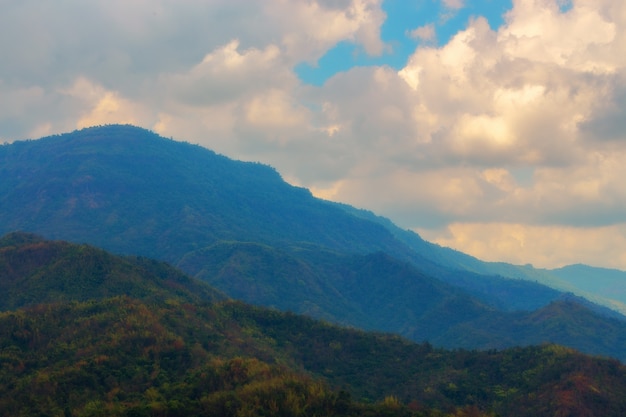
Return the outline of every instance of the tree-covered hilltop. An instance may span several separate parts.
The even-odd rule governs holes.
[[[417,344],[397,336],[340,327],[298,315],[225,299],[201,282],[185,276],[162,263],[131,257],[121,257],[84,245],[45,241],[32,235],[12,234],[0,240],[2,293],[30,292],[27,302],[17,302],[15,297],[5,297],[5,311],[0,313],[0,409],[5,416],[246,416],[250,415],[287,416],[505,416],[623,416],[626,409],[626,368],[616,360],[587,356],[561,346],[551,345],[488,351],[443,350],[426,343]]]
[[[37,140],[16,142],[0,147],[0,233],[22,230],[34,232],[50,238],[89,243],[119,253],[148,256],[173,263],[188,252],[226,239],[268,243],[315,242],[330,248],[360,252],[375,249],[409,253],[382,225],[350,215],[332,203],[314,198],[308,190],[287,184],[273,168],[262,164],[234,161],[202,147],[163,138],[149,131],[135,127],[114,125],[87,129]]]

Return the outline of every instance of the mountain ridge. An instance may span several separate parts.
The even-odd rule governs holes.
[[[558,299],[560,294],[534,283],[483,276],[461,268],[458,260],[448,265],[436,263],[450,256],[450,249],[438,253],[435,246],[380,219],[372,222],[368,213],[351,214],[355,209],[314,198],[308,190],[291,186],[283,181],[275,170],[260,164],[234,161],[198,146],[173,141],[136,127],[114,125],[87,129],[55,137],[0,147],[0,233],[20,228],[52,238],[91,244],[116,253],[150,256],[173,264],[194,275],[213,267],[204,277],[210,282],[226,267],[229,274],[220,284],[222,290],[237,279],[241,288],[248,288],[246,302],[259,303],[352,325],[378,323],[378,330],[399,332],[420,341],[435,335],[419,331],[420,320],[430,330],[441,332],[446,326],[441,317],[452,320],[446,325],[457,332],[468,331],[459,324],[489,326],[489,320],[479,320],[495,311],[502,318],[518,310],[534,310]],[[219,264],[214,252],[194,263],[201,266],[192,268],[188,259],[225,242],[236,242],[239,258]],[[440,303],[439,314],[432,310],[416,311],[415,300],[426,299],[430,294]],[[242,262],[252,261],[256,255],[270,263],[241,269]],[[424,298],[417,289],[432,278],[443,282],[432,285]],[[421,253],[411,249],[411,244],[425,247],[428,251]],[[379,294],[391,297],[382,301],[371,297]],[[473,329],[478,334],[488,335],[486,328]],[[478,260],[461,254],[462,258],[480,264]],[[367,277],[368,284],[364,285],[356,278]],[[445,295],[433,296],[445,286]],[[509,312],[500,311],[507,305],[514,306]],[[463,322],[464,313],[475,315]],[[447,347],[446,339],[437,341]],[[457,336],[458,343],[468,342]],[[256,248],[266,248],[254,255]],[[263,268],[272,267],[262,275]]]
[[[404,243],[435,263],[442,263],[462,271],[489,276],[498,276],[511,279],[535,282],[561,291],[570,292],[618,312],[623,316],[626,315],[626,297],[621,290],[618,298],[616,293],[603,290],[595,286],[580,285],[580,278],[576,276],[584,268],[583,276],[594,279],[587,280],[586,285],[598,280],[605,281],[614,279],[618,276],[620,290],[626,287],[626,272],[614,269],[578,264],[555,269],[535,268],[528,264],[524,265],[516,265],[503,262],[487,262],[454,249],[445,247],[426,241],[413,231],[401,229],[386,218],[377,215],[367,210],[358,209],[344,204],[339,205],[349,212],[384,225],[395,236]],[[438,277],[446,279],[445,274]]]
[[[13,416],[50,415],[90,416],[197,415],[332,415],[336,416],[461,417],[584,415],[622,416],[626,406],[626,368],[616,360],[584,355],[562,346],[547,345],[480,352],[460,350],[446,351],[425,343],[417,344],[397,336],[341,327],[288,312],[256,307],[237,301],[199,294],[198,288],[210,289],[207,285],[190,277],[177,279],[178,286],[166,285],[173,270],[161,262],[115,255],[81,244],[43,240],[33,235],[13,234],[0,238],[0,253],[7,270],[14,271],[23,290],[33,293],[34,301],[0,312],[0,410]],[[70,275],[79,291],[58,294],[47,290],[33,291],[42,284],[25,278],[38,273],[49,289],[58,287]],[[108,260],[108,279],[94,287],[92,278],[101,275],[103,260]],[[128,263],[153,267],[139,269],[137,276],[127,274]],[[0,276],[1,285],[16,284],[4,276]],[[536,319],[547,321],[559,308]],[[125,281],[129,286],[120,292],[119,281]],[[16,265],[26,272],[25,277],[12,266]],[[50,249],[42,256],[41,247]]]

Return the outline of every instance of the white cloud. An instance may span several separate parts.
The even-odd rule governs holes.
[[[377,56],[383,52],[384,44],[380,38],[380,27],[384,21],[385,15],[381,8],[381,0],[355,0],[335,2],[323,1],[304,1],[278,0],[265,3],[267,16],[279,24],[283,32],[281,39],[288,55],[293,57],[294,61],[307,61],[314,62],[329,49],[340,41],[346,40],[361,44],[367,53]]]
[[[250,119],[243,114],[254,109],[255,103],[273,103],[275,116],[279,97],[293,110],[288,116],[292,127],[297,121],[306,124],[303,118],[306,113],[297,96],[298,81],[292,67],[300,61],[314,62],[338,42],[347,41],[362,45],[368,53],[380,54],[384,46],[378,33],[385,16],[378,0],[314,1],[305,0],[256,2],[223,0],[208,2],[197,0],[182,2],[167,0],[129,2],[119,1],[68,2],[54,6],[26,0],[6,4],[0,17],[0,54],[4,57],[0,70],[0,109],[7,107],[0,117],[0,130],[3,136],[20,139],[38,132],[57,133],[90,123],[109,122],[134,122],[162,133],[195,141],[231,154],[247,155],[246,146],[252,144],[251,129],[236,130],[235,124]],[[81,84],[95,87],[89,97],[74,90]],[[265,137],[257,122],[258,137]]]
[[[358,137],[356,165],[334,183],[325,182],[319,194],[330,193],[334,198],[370,208],[394,218],[404,226],[430,230],[427,236],[471,253],[502,259],[509,249],[531,261],[543,265],[585,259],[600,265],[602,255],[614,251],[592,250],[586,242],[597,242],[604,236],[624,251],[623,225],[626,221],[625,172],[621,162],[626,156],[625,110],[626,70],[623,53],[626,6],[607,1],[575,3],[565,14],[552,1],[517,1],[507,16],[507,24],[497,32],[490,29],[485,19],[476,19],[441,48],[420,47],[396,77],[406,83],[404,90],[388,72],[383,82],[373,71],[366,74],[360,70],[339,76],[324,90],[339,111],[334,120],[347,128],[348,137]],[[559,237],[567,236],[570,256],[544,249],[558,241]],[[543,249],[518,251],[520,231],[524,231],[528,242],[541,240],[534,246]],[[452,221],[456,232],[444,239],[434,231]],[[362,91],[353,91],[337,86],[358,79]],[[385,125],[386,108],[396,108],[396,117]],[[611,265],[626,268],[624,256],[614,256]],[[532,178],[516,178],[520,168],[533,172]],[[468,241],[481,248],[474,250]]]
[[[286,127],[300,127],[304,126],[308,119],[306,110],[298,104],[292,101],[290,97],[283,92],[274,90],[264,95],[256,97],[249,101],[245,106],[245,120],[254,128],[264,131],[267,129],[272,129]]]
[[[568,241],[567,251],[582,256],[589,249],[600,263],[601,252],[589,248],[586,242],[597,242],[604,236],[626,254],[626,244],[619,239],[626,221],[626,168],[626,53],[626,3],[612,0],[577,0],[566,9],[556,0],[515,0],[502,28],[492,30],[486,20],[477,16],[443,46],[435,46],[434,22],[407,33],[423,41],[400,72],[385,66],[354,68],[334,76],[321,87],[303,86],[293,71],[299,62],[314,63],[338,42],[353,42],[373,56],[386,51],[379,34],[385,17],[380,0],[173,1],[69,1],[56,5],[26,0],[2,5],[0,45],[0,137],[17,139],[71,130],[89,124],[128,122],[151,128],[164,135],[201,144],[232,157],[262,161],[274,165],[283,176],[324,196],[375,210],[398,221],[401,226],[428,231],[430,237],[463,249],[477,245],[476,253],[505,255],[504,248],[519,248],[521,235],[527,242],[545,237],[533,250],[517,251],[530,257],[521,263],[561,263],[565,255],[546,249],[560,237]],[[444,1],[448,13],[455,13],[465,5],[464,1]],[[607,249],[607,263],[616,258],[626,269],[626,261]]]
[[[297,84],[295,76],[281,59],[281,53],[278,47],[272,44],[268,45],[262,50],[252,48],[245,50],[241,50],[239,40],[233,40],[205,55],[201,62],[193,66],[190,70],[179,73],[162,75],[159,81],[161,101],[167,101],[174,98],[188,105],[201,107],[214,105],[225,102],[230,102],[253,95],[268,88],[290,88]]]
[[[537,62],[553,64],[566,68],[590,72],[612,72],[625,63],[623,54],[614,55],[609,52],[620,45],[614,44],[618,39],[618,23],[602,15],[602,3],[607,4],[606,1],[591,2],[587,1],[577,2],[567,13],[561,13],[557,2],[544,0],[519,0],[514,2],[514,7],[507,15],[508,25],[497,34],[505,46],[505,53],[513,57],[523,58]]]

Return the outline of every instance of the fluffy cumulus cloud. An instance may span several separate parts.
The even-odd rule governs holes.
[[[353,43],[366,55],[383,57],[394,48],[381,40],[381,30],[386,18],[381,0],[270,0],[257,3],[243,0],[187,1],[68,1],[44,3],[26,0],[2,3],[0,49],[0,141],[37,137],[104,123],[133,123],[178,139],[196,142],[235,158],[266,162],[276,167],[288,181],[311,188],[319,196],[369,208],[430,239],[484,258],[552,266],[578,261],[626,268],[626,190],[624,186],[626,147],[626,3],[612,0],[514,0],[499,29],[492,27],[478,14],[444,44],[436,44],[436,21],[405,32],[420,43],[400,70],[382,65],[353,68],[335,75],[320,87],[304,84],[293,69],[302,63],[314,64],[338,43]],[[467,5],[462,0],[442,1],[443,13],[456,14]]]
[[[168,123],[179,120],[180,114],[192,107],[191,116],[197,121],[189,131],[173,131],[179,135],[202,137],[202,126],[212,123],[201,116],[227,113],[226,105],[239,112],[247,101],[275,99],[282,91],[291,98],[296,83],[293,67],[301,61],[315,61],[338,42],[347,41],[362,45],[369,54],[380,54],[384,48],[378,32],[385,17],[378,0],[314,1],[310,0],[254,2],[240,0],[196,1],[109,1],[46,3],[27,0],[21,2],[5,2],[0,17],[0,49],[4,62],[0,69],[0,89],[3,93],[2,106],[10,106],[21,115],[17,118],[9,112],[0,115],[0,128],[4,137],[27,138],[47,125],[50,132],[61,131],[71,125],[80,126],[79,120],[107,123],[116,112],[123,120],[132,120],[144,126],[168,130]],[[92,85],[91,91],[77,93],[77,87]],[[17,106],[11,104],[9,97],[17,100]],[[92,116],[85,120],[85,112]]]
[[[609,1],[576,1],[565,11],[557,2],[546,0],[518,0],[505,17],[505,25],[494,31],[483,18],[476,18],[444,45],[419,47],[400,71],[374,70],[360,84],[364,91],[345,91],[351,80],[363,76],[362,71],[339,75],[323,88],[341,114],[334,113],[332,123],[355,141],[355,152],[362,155],[352,169],[334,183],[327,183],[316,190],[322,195],[375,209],[420,232],[431,239],[487,259],[533,262],[541,266],[553,266],[575,261],[625,267],[623,225],[626,221],[626,190],[624,186],[626,147],[624,86],[626,73],[623,50],[626,22],[626,5]],[[515,237],[524,235],[526,244]]]

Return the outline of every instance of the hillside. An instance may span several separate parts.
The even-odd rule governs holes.
[[[533,282],[480,273],[481,261],[425,242],[417,235],[397,229],[390,222],[347,206],[316,199],[307,190],[286,184],[275,170],[262,164],[233,161],[201,147],[166,139],[133,126],[105,126],[73,132],[68,134],[0,146],[0,233],[22,230],[51,238],[91,244],[119,254],[146,256],[171,263],[194,276],[202,278],[230,297],[362,328],[398,333],[417,341],[429,340],[439,346],[475,348],[535,344],[533,321],[522,318],[564,298],[562,293]],[[558,316],[566,331],[557,338],[542,332],[542,340],[577,346],[582,336],[586,352],[621,357],[624,351],[621,339],[612,344],[605,340],[624,325],[611,319],[598,318],[604,325],[582,335],[567,324],[575,319],[574,311]],[[514,334],[507,326],[521,320],[524,330]]]
[[[461,346],[483,349],[523,346],[552,342],[575,348],[585,353],[598,354],[626,360],[626,322],[601,316],[573,300],[563,299],[533,311],[501,311],[488,306],[455,287],[420,273],[411,264],[398,261],[382,253],[367,255],[344,255],[314,251],[298,259],[270,247],[254,244],[220,243],[198,255],[204,268],[196,274],[198,278],[220,288],[232,297],[258,305],[271,306],[363,329],[399,333],[415,341],[428,341],[437,346],[452,348]],[[87,245],[78,245],[60,241],[44,241],[33,235],[14,233],[0,239],[0,311],[41,303],[85,300],[123,295],[157,303],[176,295],[180,302],[211,302],[227,298],[221,293],[161,262],[129,256],[119,257]],[[185,259],[191,265],[196,257]]]
[[[43,303],[55,303],[67,301],[80,301],[125,295],[153,302],[162,302],[166,299],[176,299],[187,302],[211,302],[227,299],[225,295],[193,279],[164,263],[145,258],[128,256],[124,257],[116,256],[91,246],[73,244],[61,241],[46,241],[36,235],[21,233],[13,233],[0,238],[0,311],[13,309]]]
[[[91,290],[70,292],[62,299],[37,290],[27,306],[0,312],[0,408],[5,415],[96,416],[276,415],[393,416],[435,417],[507,415],[513,417],[568,415],[622,416],[626,408],[626,368],[615,360],[586,356],[565,348],[553,345],[484,352],[438,349],[428,344],[416,344],[395,336],[343,328],[297,315],[231,301],[217,301],[209,287],[191,278],[176,278],[177,286],[163,279],[163,264],[155,262],[157,274],[144,269],[135,276],[126,272],[133,259],[115,256],[84,245],[43,241],[31,235],[15,234],[2,240],[6,266],[20,265],[29,277],[34,270],[55,271],[38,276],[40,284],[53,289],[65,284],[67,275],[73,276],[72,286]],[[106,279],[94,288],[91,277],[99,276],[103,258],[110,269]],[[34,280],[23,278],[14,268],[13,282],[20,281],[25,292],[34,289]],[[129,295],[116,295],[117,287],[124,281]],[[78,253],[82,261],[76,266],[66,261]],[[47,247],[48,258],[42,259],[41,251],[25,249]],[[193,295],[201,290],[210,295],[207,299]]]
[[[428,276],[408,262],[401,262],[381,252],[365,255],[349,255],[309,248],[288,251],[251,243],[223,242],[185,256],[179,266],[235,298],[257,305],[270,306],[364,329],[397,333],[416,341],[429,341],[437,346],[487,349],[552,342],[576,348],[587,353],[601,354],[626,360],[626,322],[598,314],[573,297],[555,292],[556,296],[538,308],[508,309],[487,304],[479,298],[490,291],[486,287],[474,297],[462,288]],[[535,291],[523,281],[512,281],[509,285],[520,283],[519,292],[530,288],[527,297],[540,296],[546,291]],[[506,293],[490,299],[508,299]],[[502,286],[494,285],[493,289],[502,290]],[[487,277],[478,282],[489,283]],[[474,277],[461,274],[466,280]],[[548,323],[540,317],[550,317]]]

